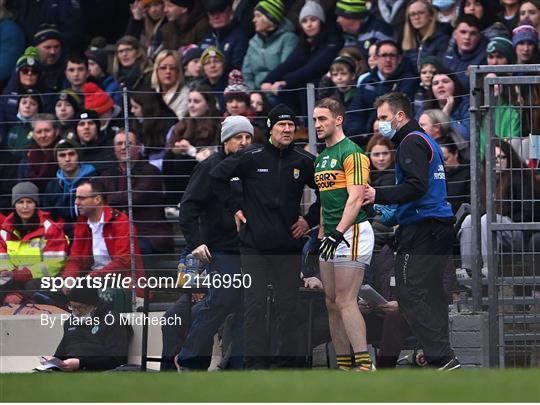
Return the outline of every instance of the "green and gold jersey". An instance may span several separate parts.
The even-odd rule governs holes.
[[[369,158],[362,154],[362,149],[347,137],[336,144],[322,151],[315,161],[315,181],[319,190],[322,209],[322,218],[326,236],[336,229],[336,227],[341,219],[348,197],[347,185],[367,185],[369,174]],[[361,209],[354,223],[359,223],[368,220],[366,212]]]

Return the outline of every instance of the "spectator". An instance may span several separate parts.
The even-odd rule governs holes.
[[[138,134],[142,144],[141,153],[153,164],[161,171],[167,144],[172,135],[172,130],[174,126],[178,121],[177,117],[173,110],[166,104],[162,96],[151,89],[140,88],[139,90],[130,94],[130,98],[131,112],[136,119],[133,123],[134,132]]]
[[[165,220],[163,201],[163,182],[159,171],[156,167],[141,159],[141,145],[134,132],[127,133],[122,129],[114,138],[114,150],[118,163],[113,169],[106,171],[102,174],[104,187],[107,192],[107,204],[128,214],[127,165],[131,163],[132,184],[131,182],[132,193],[133,221],[137,229],[139,246],[142,254],[172,253],[174,249],[171,224]]]
[[[444,112],[440,109],[428,109],[423,111],[418,120],[419,124],[425,132],[437,141],[442,138],[448,139],[452,142],[445,142],[447,143],[451,143],[456,146],[459,152],[459,157],[462,162],[466,162],[470,160],[470,153],[469,144],[452,126],[451,118]]]
[[[85,162],[94,166],[97,172],[101,173],[114,165],[113,143],[113,139],[107,137],[100,131],[99,118],[95,111],[91,110],[83,110],[77,116],[76,134],[68,134],[67,139],[72,141],[76,136],[76,140],[82,147],[82,156],[80,156],[82,162]]]
[[[340,101],[347,109],[350,105],[353,97],[356,91],[356,65],[355,60],[347,56],[339,56],[334,59],[329,69],[330,79],[326,76],[321,79],[320,88],[316,98],[321,99],[327,97],[332,97]]]
[[[64,40],[69,50],[81,49],[84,37],[83,32],[83,26],[81,18],[81,10],[78,2],[74,2],[69,0],[47,0],[43,1],[29,0],[8,1],[8,8],[17,16],[16,20],[24,31],[27,43],[31,42],[31,39],[36,37],[40,31],[42,31],[45,24],[54,25],[63,33]]]
[[[40,79],[44,91],[51,92],[58,92],[62,89],[64,78],[64,62],[62,58],[63,47],[62,42],[62,36],[59,30],[53,25],[45,25],[41,26],[34,36],[31,44],[37,48],[39,61],[41,65],[41,74]]]
[[[155,91],[160,93],[166,103],[175,113],[178,119],[182,119],[187,113],[187,101],[189,90],[187,86],[185,86],[182,66],[177,51],[163,50],[157,54],[154,65],[151,81],[152,87]]]
[[[513,30],[512,42],[517,56],[517,64],[533,64],[540,63],[540,52],[538,48],[539,41],[538,37],[538,33],[534,27],[530,23],[530,21],[524,20]]]
[[[137,281],[132,279],[131,268],[130,244],[133,239],[135,246],[135,276],[137,280],[144,277],[137,235],[131,235],[128,216],[106,204],[105,199],[106,191],[103,185],[99,180],[94,179],[90,181],[82,181],[76,189],[75,202],[79,216],[74,228],[74,235],[69,258],[62,274],[64,278],[71,277],[83,277],[87,275],[91,277],[103,277],[107,274],[112,273],[120,274],[122,278],[129,278],[133,284]],[[142,290],[136,289],[137,295],[142,297]]]
[[[416,112],[421,111],[425,108],[424,105],[429,99],[429,95],[431,91],[431,87],[434,74],[439,70],[443,68],[441,61],[437,57],[433,56],[428,56],[421,60],[420,65],[420,81],[417,92],[415,93],[414,100],[415,110]]]
[[[217,277],[228,275],[232,278],[236,275],[241,275],[240,253],[238,247],[238,236],[234,218],[220,201],[211,181],[210,171],[228,156],[242,150],[250,144],[254,134],[253,126],[247,118],[240,116],[231,116],[224,119],[221,130],[221,141],[224,147],[221,151],[197,165],[191,177],[180,207],[180,226],[186,238],[188,248],[198,260],[208,265],[207,272]],[[190,369],[209,369],[213,337],[219,327],[230,313],[234,313],[233,349],[231,368],[243,368],[242,349],[242,289],[232,288],[215,288],[211,286],[209,292],[203,300],[202,308],[194,318],[186,340],[177,358],[177,363],[180,367]]]
[[[459,157],[459,150],[456,144],[450,138],[442,137],[436,140],[441,147],[444,157],[444,162],[446,174],[448,201],[452,206],[453,213],[456,214],[460,207],[464,203],[470,203],[470,166],[461,161]]]
[[[210,33],[211,29],[204,9],[203,2],[190,0],[166,0],[164,11],[168,22],[164,24],[160,31],[163,40],[162,45],[162,49],[175,49],[192,44],[198,44]]]
[[[4,89],[10,78],[17,60],[24,50],[25,44],[23,33],[19,25],[14,21],[14,15],[6,8],[5,1],[0,4],[0,59],[0,89]]]
[[[113,64],[113,76],[117,82],[122,87],[126,87],[129,89],[133,89],[140,85],[149,85],[152,69],[151,64],[147,57],[144,49],[136,38],[128,35],[119,39],[116,44],[116,52]]]
[[[29,89],[40,91],[42,90],[40,81],[41,73],[41,65],[38,59],[38,53],[36,47],[28,47],[23,54],[17,61],[15,72],[11,77],[0,98],[0,122],[5,124],[0,124],[0,133],[3,139],[1,143],[5,145],[6,139],[6,124],[13,124],[16,120],[16,116],[18,112],[18,107],[19,95]]]
[[[37,114],[43,112],[43,102],[40,94],[30,89],[19,96],[18,107],[17,122],[9,126],[7,137],[7,145],[14,155],[18,157],[24,156],[32,143],[32,130],[31,121]]]
[[[89,82],[83,86],[84,102],[84,109],[95,111],[99,118],[100,130],[106,138],[112,139],[118,128],[123,126],[122,110],[119,106],[115,105],[113,100],[106,92],[94,83]]]
[[[83,54],[70,54],[66,59],[64,72],[67,84],[69,84],[68,88],[80,96],[83,101],[84,99],[83,88],[86,83],[89,76],[88,63],[88,59]],[[85,105],[80,103],[79,107],[81,108]]]
[[[437,71],[433,78],[432,82],[431,91],[428,95],[429,102],[424,103],[424,108],[429,109],[440,109],[451,118],[451,127],[468,142],[470,140],[469,107],[469,96],[462,86],[457,75],[443,68]],[[418,117],[424,111],[421,109],[416,114]]]
[[[487,57],[487,65],[503,65],[514,64],[516,59],[516,55],[514,51],[512,41],[505,37],[493,37],[489,42],[486,49]]]
[[[66,89],[59,93],[55,105],[55,116],[57,119],[61,135],[73,130],[76,124],[76,117],[80,109],[81,103],[80,96],[70,89]]]
[[[166,21],[164,9],[164,0],[137,0],[130,4],[131,15],[129,19],[125,34],[138,38],[140,43],[147,51],[147,57],[153,61],[161,45],[161,35],[160,30]]]
[[[54,179],[50,180],[41,199],[41,204],[44,209],[50,213],[53,220],[64,224],[64,230],[71,240],[73,236],[73,226],[77,218],[77,212],[75,206],[75,193],[76,189],[81,182],[90,178],[97,174],[95,169],[91,164],[81,163],[81,157],[82,151],[80,145],[74,140],[61,139],[56,145],[54,149],[55,157],[58,163],[59,168]]]
[[[519,11],[522,0],[505,0],[501,2],[503,9],[497,15],[500,21],[504,23],[510,33],[515,27],[516,27],[519,21],[520,14]]]
[[[351,46],[358,47],[363,53],[367,60],[368,51],[369,47],[377,42],[389,40],[395,40],[395,34],[392,27],[387,23],[378,19],[373,13],[368,12],[365,0],[338,0],[335,7],[336,21],[342,29],[344,38],[344,46]]]
[[[168,143],[167,150],[163,164],[163,172],[168,204],[176,206],[180,201],[189,179],[189,175],[196,163],[195,157],[197,152],[196,147],[215,145],[218,141],[217,136],[219,129],[219,113],[216,109],[215,99],[209,86],[202,85],[190,91],[188,101],[188,116],[177,124]]]
[[[406,16],[402,45],[404,53],[404,57],[409,60],[416,72],[420,72],[422,60],[429,56],[435,56],[440,58],[448,46],[450,39],[452,29],[450,25],[438,22],[436,18],[436,10],[431,4],[429,0],[410,0],[407,5]]]
[[[467,14],[473,15],[479,20],[482,34],[488,41],[497,36],[508,36],[510,32],[502,22],[498,20],[497,13],[497,7],[493,6],[492,2],[485,0],[466,0],[461,2],[460,9],[460,15]]]
[[[234,19],[234,13],[232,7],[232,0],[208,0],[206,3],[206,9],[209,23],[212,29],[210,34],[205,37],[199,44],[204,49],[213,46],[217,48],[223,53],[227,66],[228,71],[234,69],[241,69],[243,60],[248,47],[249,38],[240,25],[233,23]]]
[[[59,129],[54,119],[54,116],[50,114],[36,114],[32,121],[32,137],[33,139],[28,151],[22,159],[18,169],[18,177],[20,180],[25,179],[31,180],[38,188],[42,194],[45,190],[46,186],[49,181],[54,178],[58,167],[54,157],[53,147],[56,142],[59,135]]]
[[[225,108],[222,94],[228,83],[228,76],[226,73],[225,66],[226,62],[223,54],[216,47],[211,46],[205,49],[201,56],[200,61],[203,73],[203,78],[200,83],[204,85],[208,85],[216,98],[217,106],[218,110],[223,113]]]
[[[252,109],[255,116],[255,126],[261,131],[266,131],[267,127],[266,122],[268,114],[271,108],[270,104],[264,92],[257,91],[250,93],[250,104]]]
[[[479,20],[473,15],[466,14],[459,17],[456,22],[456,26],[453,32],[453,38],[455,42],[445,53],[442,59],[444,65],[452,72],[456,73],[459,81],[464,89],[468,92],[469,86],[468,67],[471,65],[481,65],[486,63],[486,51],[487,40],[481,33],[481,25]]]
[[[59,366],[62,371],[104,371],[113,369],[127,362],[129,343],[133,334],[132,327],[121,323],[119,314],[109,311],[99,297],[98,290],[87,286],[71,289],[68,298],[68,303],[72,313],[70,318],[63,325],[63,335],[53,357],[47,356],[46,360],[60,359]],[[93,322],[81,322],[81,319],[89,319]]]
[[[318,83],[319,79],[326,73],[333,60],[343,45],[343,40],[339,34],[331,25],[327,25],[324,11],[319,3],[309,0],[305,4],[300,13],[299,20],[302,30],[300,34],[298,45],[285,61],[280,64],[268,74],[261,85],[261,90],[269,91],[285,100],[298,111],[305,115],[307,111],[305,91],[287,92],[279,90],[286,90],[304,88],[307,82]]]
[[[106,44],[105,39],[101,38],[104,41],[100,41],[98,37],[93,39],[88,50],[84,53],[88,59],[89,73],[91,78],[96,84],[110,95],[116,105],[122,105],[121,100],[121,91],[119,86],[113,77],[113,76],[108,73],[108,57],[107,52],[104,48]]]
[[[253,23],[255,27],[255,35],[250,39],[248,48],[242,64],[242,72],[244,75],[247,87],[254,90],[259,89],[263,81],[270,72],[280,64],[284,62],[297,45],[298,39],[294,31],[294,27],[290,21],[284,17],[284,5],[282,0],[263,0],[256,4],[253,13]]]
[[[530,20],[532,24],[531,25],[536,29],[537,33],[540,33],[540,2],[537,0],[526,0],[521,3],[519,10],[519,22],[521,23],[526,20]]]
[[[365,146],[369,139],[376,116],[376,112],[372,105],[378,96],[394,91],[400,91],[405,93],[412,98],[415,93],[417,84],[412,72],[409,68],[408,64],[402,63],[403,58],[400,46],[395,41],[382,41],[377,44],[377,68],[369,73],[362,81],[359,86],[349,108],[348,118],[345,122],[346,128],[346,132],[355,142],[361,146]]]
[[[13,187],[11,204],[14,209],[5,219],[1,226],[0,239],[0,284],[3,291],[8,291],[0,301],[4,304],[18,304],[24,299],[31,298],[36,289],[40,289],[40,279],[45,276],[54,277],[58,275],[62,269],[68,250],[68,244],[61,226],[58,225],[50,219],[47,213],[38,209],[39,203],[39,191],[36,185],[30,182],[21,182]]]
[[[398,41],[403,39],[404,26],[407,18],[406,13],[406,8],[407,4],[405,0],[401,1],[387,0],[378,0],[377,2],[373,2],[372,7],[376,9],[375,12],[378,18],[393,27],[393,31],[398,34]],[[373,13],[373,10],[369,11]]]
[[[437,12],[437,18],[439,22],[443,23],[447,23],[454,27],[455,27],[458,16],[459,10],[459,5],[461,1],[453,0],[433,0],[432,4],[436,8]]]
[[[181,58],[183,66],[184,78],[186,82],[186,86],[190,85],[196,81],[201,79],[202,76],[200,59],[202,54],[202,50],[196,45],[192,44],[192,46],[188,50],[183,53]]]
[[[355,72],[356,77],[358,77],[366,72],[369,68],[366,58],[362,55],[361,51],[356,47],[347,46],[349,47],[344,47],[339,51],[338,56],[347,56],[353,59],[355,62],[356,67]]]
[[[305,184],[315,188],[313,156],[293,146],[293,138],[295,123],[294,113],[286,105],[277,105],[269,114],[270,141],[260,146],[249,148],[220,162],[210,173],[215,180],[216,194],[235,216],[241,244],[241,253],[243,273],[251,275],[252,285],[244,291],[244,324],[245,366],[249,369],[267,368],[271,359],[266,348],[268,342],[264,323],[267,291],[267,285],[272,282],[276,308],[277,341],[280,345],[277,353],[282,361],[293,354],[294,344],[287,332],[293,328],[291,323],[299,281],[301,244],[300,237],[319,221],[319,203],[313,204],[305,217],[298,216],[300,202]],[[242,182],[242,200],[235,200],[229,180],[237,176]],[[274,237],[268,239],[270,232]]]
[[[486,196],[486,175],[484,170],[482,177],[482,192],[483,202],[487,198],[493,198],[496,212],[496,221],[500,223],[533,222],[538,220],[538,212],[535,211],[532,170],[528,169],[510,144],[503,140],[496,140],[494,160],[495,164],[495,187],[493,196]],[[471,217],[469,214],[462,223],[458,236],[460,240],[461,254],[461,267],[468,270],[472,269],[472,244]],[[510,230],[497,232],[497,251],[523,252],[524,247],[523,232]],[[487,257],[488,253],[487,246],[487,213],[481,216],[481,247],[483,266],[487,266]],[[482,269],[483,276],[487,276],[487,269]]]

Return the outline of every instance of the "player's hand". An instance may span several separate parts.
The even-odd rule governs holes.
[[[238,232],[240,232],[241,225],[247,223],[247,220],[245,216],[244,215],[242,210],[238,210],[235,214],[235,217],[234,215],[237,231]]]
[[[212,257],[208,248],[206,244],[202,244],[195,248],[192,252],[192,253],[196,258],[205,263],[209,263]]]
[[[321,280],[320,280],[316,277],[308,277],[303,279],[305,288],[316,289],[322,289],[323,287]]]
[[[294,239],[298,239],[304,235],[310,228],[310,227],[306,220],[301,216],[300,216],[296,222],[291,226],[292,235]]]
[[[322,260],[326,261],[334,259],[337,249],[340,243],[343,242],[349,247],[350,247],[349,243],[343,238],[343,233],[335,229],[330,235],[323,238],[321,242],[320,250],[319,250]]]
[[[80,360],[76,358],[71,358],[64,360],[61,364],[61,366],[62,370],[67,371],[75,371],[79,370],[80,366]]]
[[[397,301],[390,301],[385,304],[381,304],[377,307],[381,310],[386,313],[394,313],[399,311],[399,306]]]
[[[377,190],[369,185],[365,185],[364,197],[362,205],[363,206],[370,204],[373,204],[375,201],[376,191]]]

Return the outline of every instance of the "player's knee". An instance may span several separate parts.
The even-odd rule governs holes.
[[[356,305],[356,300],[353,296],[352,298],[338,295],[335,300],[335,304],[339,311],[342,311],[352,305]]]

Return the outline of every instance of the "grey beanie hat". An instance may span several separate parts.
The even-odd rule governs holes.
[[[313,16],[317,18],[322,22],[325,23],[325,14],[323,9],[321,5],[317,1],[311,0],[307,0],[300,12],[299,17],[299,22],[301,23],[303,19],[309,16]]]
[[[34,201],[38,206],[39,202],[39,192],[38,188],[34,183],[30,182],[22,182],[15,185],[12,189],[12,206],[14,206],[18,200],[24,198],[28,198]]]
[[[240,133],[249,133],[253,138],[254,134],[254,128],[249,119],[243,116],[229,116],[222,122],[221,129],[221,143],[223,143],[234,136]]]

